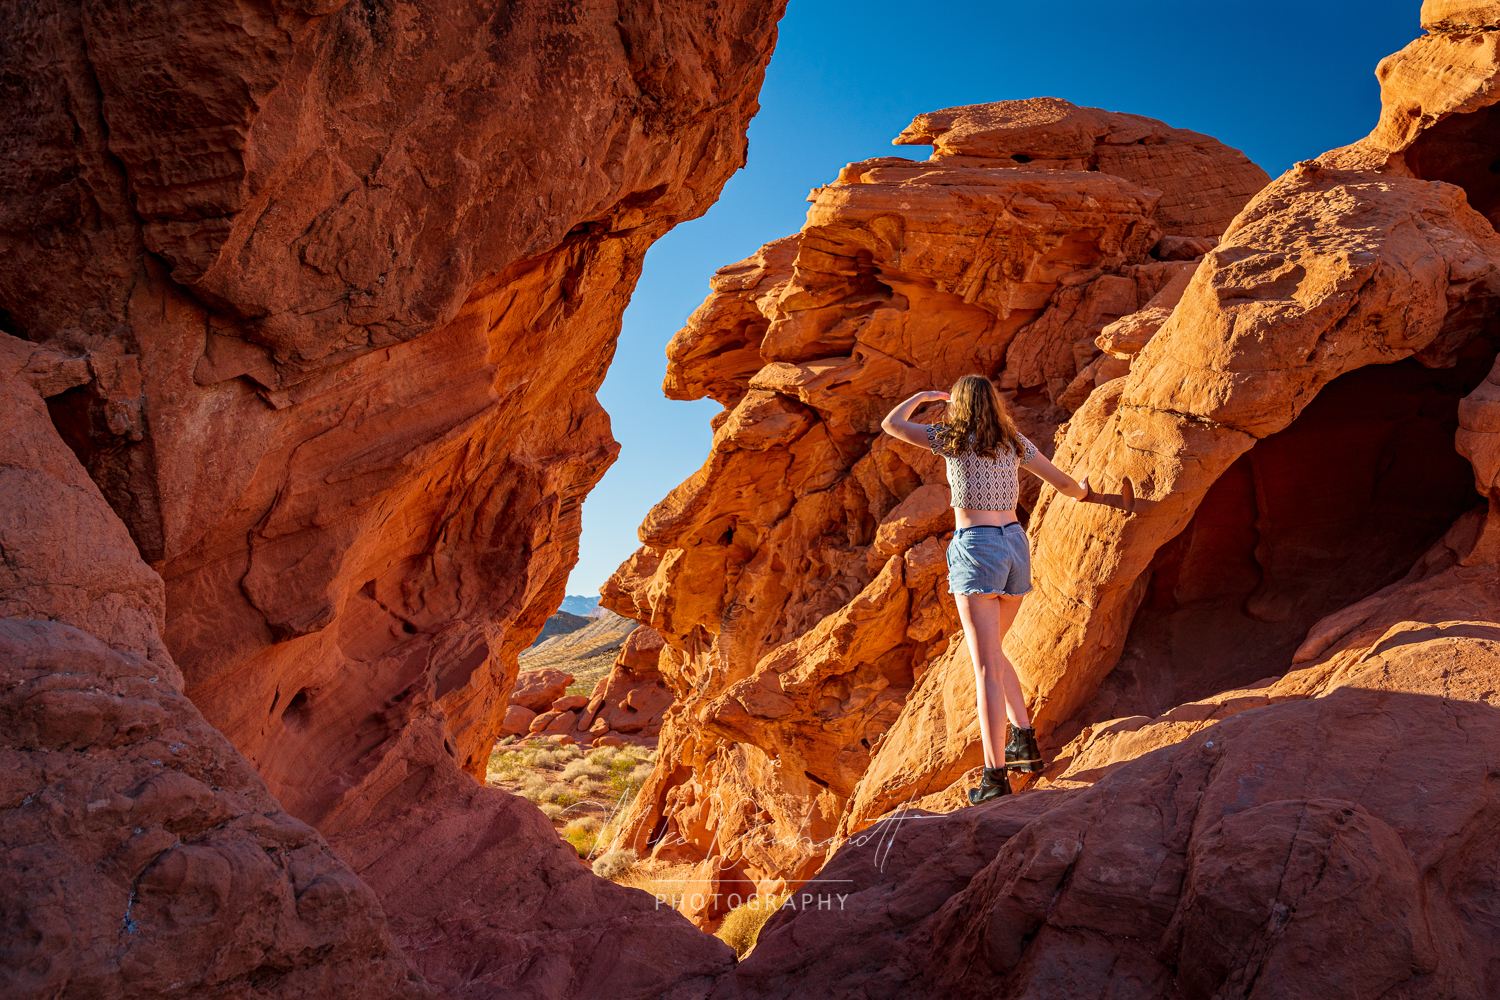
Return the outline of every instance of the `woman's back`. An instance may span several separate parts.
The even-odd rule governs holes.
[[[1018,467],[1027,463],[1036,455],[1037,449],[1028,439],[1020,437],[1025,451],[1019,456],[1009,448],[1001,446],[994,460],[983,457],[971,450],[956,452],[943,445],[946,424],[927,424],[926,435],[932,451],[946,459],[953,507],[974,510],[1007,511],[1015,509],[1019,495]]]

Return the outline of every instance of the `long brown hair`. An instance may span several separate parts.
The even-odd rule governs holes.
[[[945,429],[938,433],[945,451],[954,455],[971,452],[992,461],[998,460],[1001,449],[1005,448],[1018,457],[1024,453],[1023,440],[1012,419],[1001,396],[990,380],[980,375],[968,375],[960,378],[951,388],[945,421]]]

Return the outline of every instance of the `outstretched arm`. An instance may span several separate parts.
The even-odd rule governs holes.
[[[916,407],[925,402],[934,401],[947,401],[950,397],[947,392],[930,390],[917,393],[900,403],[882,420],[881,427],[885,432],[898,439],[921,448],[928,448],[927,425],[911,421],[909,417]]]
[[[1080,483],[1060,470],[1039,451],[1023,467],[1051,485],[1061,493],[1076,500],[1084,500],[1088,495],[1087,476]]]

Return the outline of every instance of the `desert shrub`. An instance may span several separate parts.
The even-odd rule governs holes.
[[[615,880],[620,884],[639,889],[668,900],[681,895],[684,884],[697,875],[697,866],[690,863],[660,863],[648,857],[638,860],[636,865]]]
[[[564,785],[549,785],[542,793],[541,800],[565,807],[576,803],[580,800],[574,790]]]
[[[531,751],[531,756],[528,763],[531,767],[550,769],[561,769],[571,762],[583,756],[582,751],[575,745],[551,746],[550,744]]]
[[[598,840],[601,825],[599,820],[593,817],[583,817],[571,821],[563,828],[562,835],[565,840],[572,845],[580,857],[586,858],[591,854]]]
[[[575,797],[575,801],[581,803],[591,803],[606,809],[613,809],[614,802],[610,788],[593,779],[583,778],[573,783],[570,787]]]
[[[725,915],[715,935],[734,949],[738,957],[743,959],[754,947],[761,929],[771,914],[785,902],[789,894],[778,895],[764,894],[754,896]]]
[[[574,790],[568,786],[551,782],[544,775],[533,772],[525,776],[519,795],[538,805],[549,803],[564,807],[574,804],[579,800]]]
[[[563,781],[577,782],[585,778],[601,778],[609,775],[609,767],[593,762],[585,758],[579,758],[570,762],[564,767],[560,776]]]
[[[563,811],[565,807],[555,803],[545,802],[540,804],[538,808],[549,819],[556,820]]]
[[[635,866],[637,859],[635,852],[629,849],[621,849],[608,852],[604,854],[593,863],[593,873],[600,877],[612,880],[629,871]]]
[[[522,784],[519,795],[534,803],[540,803],[543,799],[543,794],[550,784],[544,776],[532,772],[526,774],[522,780]]]
[[[512,781],[523,779],[529,772],[539,768],[554,768],[563,766],[566,759],[551,748],[521,747],[510,750],[498,750],[492,754],[487,766],[487,779],[491,781],[499,780]]]
[[[623,795],[631,801],[653,769],[650,765],[642,763],[636,758],[622,754],[611,767],[608,779],[609,785],[616,796]]]
[[[615,759],[619,754],[619,749],[612,746],[606,746],[593,749],[587,755],[587,759],[593,763],[608,767],[612,765]]]

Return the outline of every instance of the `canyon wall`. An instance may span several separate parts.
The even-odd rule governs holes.
[[[163,828],[208,843],[227,816],[249,810],[280,816],[234,841],[308,859],[249,870],[296,916],[254,927],[222,904],[201,914],[202,941],[241,932],[269,942],[264,972],[227,965],[222,977],[273,978],[329,954],[316,980],[331,990],[364,974],[335,964],[363,948],[371,996],[419,982],[469,995],[655,995],[731,961],[724,946],[587,872],[530,805],[476,784],[501,723],[517,657],[557,605],[576,555],[580,502],[617,453],[595,396],[647,247],[676,223],[703,213],[747,154],[745,135],[784,3],[458,3],[387,0],[238,0],[228,5],[50,0],[0,14],[7,119],[0,126],[0,327],[11,337],[52,429],[112,511],[76,526],[86,553],[100,531],[118,555],[72,571],[87,594],[156,588],[149,626],[100,614],[83,621],[17,604],[7,615],[62,620],[93,635],[69,638],[124,697],[139,698],[140,661],[124,664],[93,640],[182,672],[160,726],[234,773],[211,792],[171,784],[199,813]],[[101,729],[41,747],[83,749],[127,799],[156,769]],[[24,811],[61,778],[40,764],[16,779],[5,835],[74,844],[84,833],[58,826],[37,834]],[[210,879],[209,895],[252,890],[237,867],[207,860],[176,879]],[[14,641],[40,649],[21,685],[56,669],[52,632],[31,630]],[[128,897],[146,847],[108,867],[95,873]],[[58,913],[45,941],[103,939],[71,911]],[[7,516],[35,519],[51,501],[47,492],[18,494]],[[129,826],[132,807],[116,796],[90,822]],[[177,942],[140,923],[170,977]],[[388,917],[310,828],[316,827],[377,895]],[[14,585],[29,593],[44,563],[34,551]],[[316,907],[363,913],[335,931]],[[220,972],[182,976],[207,991]]]
[[[161,578],[142,561],[127,531],[52,426],[41,394],[73,380],[69,359],[0,333],[0,551],[6,553],[0,579],[0,792],[6,860],[0,875],[0,923],[7,936],[0,983],[7,997],[161,995],[188,985],[200,996],[342,997],[358,981],[371,997],[430,997],[396,946],[374,893],[338,858],[315,830],[283,811],[249,764],[184,695],[182,675],[160,638],[166,600]]]
[[[964,765],[975,763],[972,671],[961,643],[923,674],[855,787],[834,854],[798,906],[772,916],[750,957],[718,983],[711,997],[882,997],[917,991],[964,997],[1492,996],[1500,987],[1500,926],[1494,908],[1500,697],[1500,333],[1496,321],[1500,240],[1491,224],[1494,187],[1497,5],[1427,3],[1424,37],[1379,65],[1384,113],[1368,139],[1299,164],[1253,197],[1193,271],[1176,304],[1119,377],[1096,383],[1057,435],[1056,462],[1112,484],[1130,478],[1139,499],[1132,512],[1070,502],[1045,488],[1028,513],[1037,585],[1007,641],[1050,747],[1048,769],[1023,792],[977,808],[963,808]],[[1098,338],[1101,348],[1145,321],[1126,318]]]
[[[954,524],[940,459],[878,433],[879,420],[901,398],[976,370],[992,376],[1007,394],[1021,429],[1051,455],[1054,433],[1095,384],[1127,370],[1152,331],[1142,312],[1169,312],[1199,256],[1267,178],[1239,153],[1209,138],[1147,119],[1038,98],[921,115],[896,141],[935,144],[929,161],[883,158],[847,165],[834,183],[815,191],[804,229],[717,273],[713,293],[668,346],[667,395],[676,398],[712,397],[723,404],[707,463],[652,511],[639,531],[644,545],[604,587],[604,605],[657,629],[669,644],[659,662],[676,698],[662,736],[661,759],[618,841],[660,859],[700,862],[704,895],[775,891],[813,875],[839,835],[873,760],[910,760],[899,721],[928,676],[952,664],[957,620],[947,591],[943,547]],[[977,762],[976,747],[945,767],[957,775]],[[711,905],[690,915],[707,926],[721,914]],[[1112,355],[1094,344],[1109,329]],[[1038,500],[1033,481],[1022,505]]]

